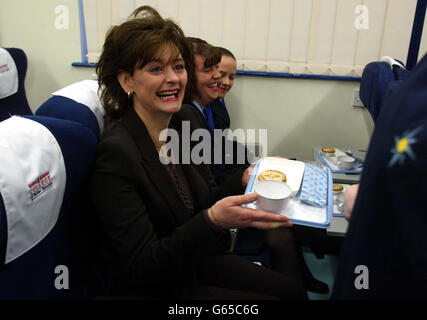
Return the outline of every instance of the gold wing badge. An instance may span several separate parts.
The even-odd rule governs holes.
[[[389,162],[388,166],[389,168],[393,167],[397,163],[402,166],[405,161],[406,157],[408,157],[415,161],[416,157],[411,147],[411,145],[417,142],[417,140],[415,137],[418,133],[422,131],[423,127],[420,126],[415,129],[411,131],[405,131],[400,137],[396,136],[394,137],[395,145],[390,151],[393,155]]]

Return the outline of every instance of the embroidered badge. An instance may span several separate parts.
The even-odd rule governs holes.
[[[9,69],[8,64],[3,64],[5,65],[0,65],[0,73],[2,73],[8,71],[9,71]]]
[[[417,142],[417,138],[416,140],[415,137],[423,128],[420,126],[411,131],[405,131],[401,137],[394,136],[395,145],[390,151],[393,155],[389,162],[388,167],[393,167],[397,163],[402,166],[407,156],[415,161],[416,157],[411,147],[411,145]]]
[[[52,180],[50,176],[50,172],[48,171],[41,175],[29,184],[28,185],[30,198],[32,202],[33,201],[37,198],[44,192],[49,189],[53,185]]]

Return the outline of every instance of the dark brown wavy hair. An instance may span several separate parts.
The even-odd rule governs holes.
[[[215,47],[221,52],[222,56],[227,56],[233,58],[235,61],[236,59],[232,52],[229,50],[225,48],[221,47]]]
[[[171,49],[171,53],[175,55],[175,59],[180,53],[184,61],[187,72],[188,83],[194,83],[195,74],[194,71],[194,62],[191,48],[181,28],[170,19],[163,19],[157,11],[149,6],[143,6],[136,9],[131,15],[129,20],[117,26],[113,26],[107,33],[102,52],[96,67],[96,71],[101,92],[101,101],[106,113],[106,119],[119,119],[127,108],[132,107],[132,100],[128,98],[127,94],[122,88],[118,80],[117,75],[121,72],[125,71],[133,75],[135,68],[142,68],[148,63],[157,57],[159,50],[165,46]]]
[[[205,62],[204,67],[208,68],[213,66],[217,64],[221,61],[221,56],[222,58],[221,52],[218,48],[211,45],[209,43],[202,39],[194,37],[187,37],[187,39],[190,44],[193,54],[193,58],[197,54],[201,55],[206,58]],[[190,103],[198,93],[196,83],[197,80],[194,74],[192,81],[187,87],[186,94],[184,100],[185,103]]]

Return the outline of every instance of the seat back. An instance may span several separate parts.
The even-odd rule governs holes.
[[[83,182],[95,158],[97,138],[93,132],[78,122],[39,116],[25,116],[23,117],[12,117],[0,123],[0,184],[0,299],[52,299],[85,298],[87,293],[79,260],[79,249],[73,237],[78,231],[79,226],[76,222],[70,209],[70,199]]]
[[[392,91],[396,89],[408,75],[408,71],[402,67],[402,64],[388,57],[384,57],[386,61],[370,62],[372,63],[367,64],[363,72],[360,87],[360,98],[369,111],[374,121],[375,122],[382,108],[387,97],[391,95]]]
[[[23,50],[16,48],[0,48],[0,122],[8,118],[12,115],[31,115],[33,114],[30,108],[26,97],[25,86],[25,79],[28,65],[27,58]]]
[[[71,84],[53,93],[51,97],[38,108],[35,113],[36,115],[47,116],[55,118],[75,121],[85,126],[94,132],[98,139],[99,139],[104,127],[104,113],[98,93],[98,83],[94,80],[85,80]]]
[[[104,111],[102,107],[98,91],[98,85],[97,81],[91,80],[84,80],[69,85],[53,93],[51,97],[38,108],[35,113],[37,115],[77,122],[93,132],[98,142],[104,127]],[[91,227],[96,225],[92,206],[86,190],[86,183],[84,182],[80,188],[74,192],[70,199],[68,210],[73,212],[72,216],[74,224],[78,225],[78,237],[74,239],[74,243],[79,252],[80,266],[85,277],[85,283],[91,296],[103,296],[108,295],[108,290],[106,287],[106,281],[102,277],[98,267],[94,258],[95,253],[94,242],[97,238],[97,230]]]

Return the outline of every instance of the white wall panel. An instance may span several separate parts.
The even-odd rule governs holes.
[[[402,62],[406,63],[406,57],[408,52],[412,27],[412,22],[408,28],[402,28],[402,24],[401,21],[413,21],[414,17],[417,0],[406,0],[406,6],[401,6],[401,0],[389,0],[389,5],[388,14],[386,20],[386,27],[384,34],[382,49],[380,55],[383,56],[399,57],[404,58]]]
[[[214,45],[230,49],[238,59],[238,69],[254,71],[283,72],[310,74],[354,76],[360,76],[366,63],[380,60],[383,55],[388,55],[406,62],[416,3],[417,0],[234,0],[84,0],[88,47],[89,53],[100,52],[108,26],[123,22],[135,8],[142,5],[150,5],[157,9],[163,17],[172,19],[179,24],[187,35],[202,38]],[[356,23],[361,16],[355,9],[360,5],[368,9],[367,29],[362,29]],[[421,57],[427,50],[427,37],[424,32],[420,52]]]
[[[289,61],[290,55],[290,47],[292,28],[293,22],[294,0],[270,0],[270,10],[269,39],[269,43],[267,60],[272,61]]]
[[[246,0],[235,0],[231,1],[227,0],[224,7],[224,33],[223,37],[224,41],[223,46],[232,50],[237,59],[245,59],[244,52],[244,47],[246,32],[245,34],[246,26]],[[206,39],[208,41],[210,40]]]
[[[378,59],[381,55],[385,23],[385,19],[387,15],[388,7],[388,0],[381,1],[375,0],[364,0],[363,4],[369,8],[369,25],[368,29],[359,29],[359,38],[358,45],[356,50],[355,65],[365,65],[370,62]]]
[[[337,6],[337,0],[324,0],[320,1],[313,1],[312,13],[310,27],[310,33],[308,49],[308,65],[307,67],[310,73],[315,74],[321,74],[325,75],[329,74],[329,67],[331,59],[331,50],[333,42],[336,12]]]
[[[200,33],[201,19],[200,14],[195,14],[200,12],[200,0],[183,0],[179,3],[181,3],[181,8],[179,13],[180,19],[179,23],[181,27],[185,32],[187,36],[200,37]]]

